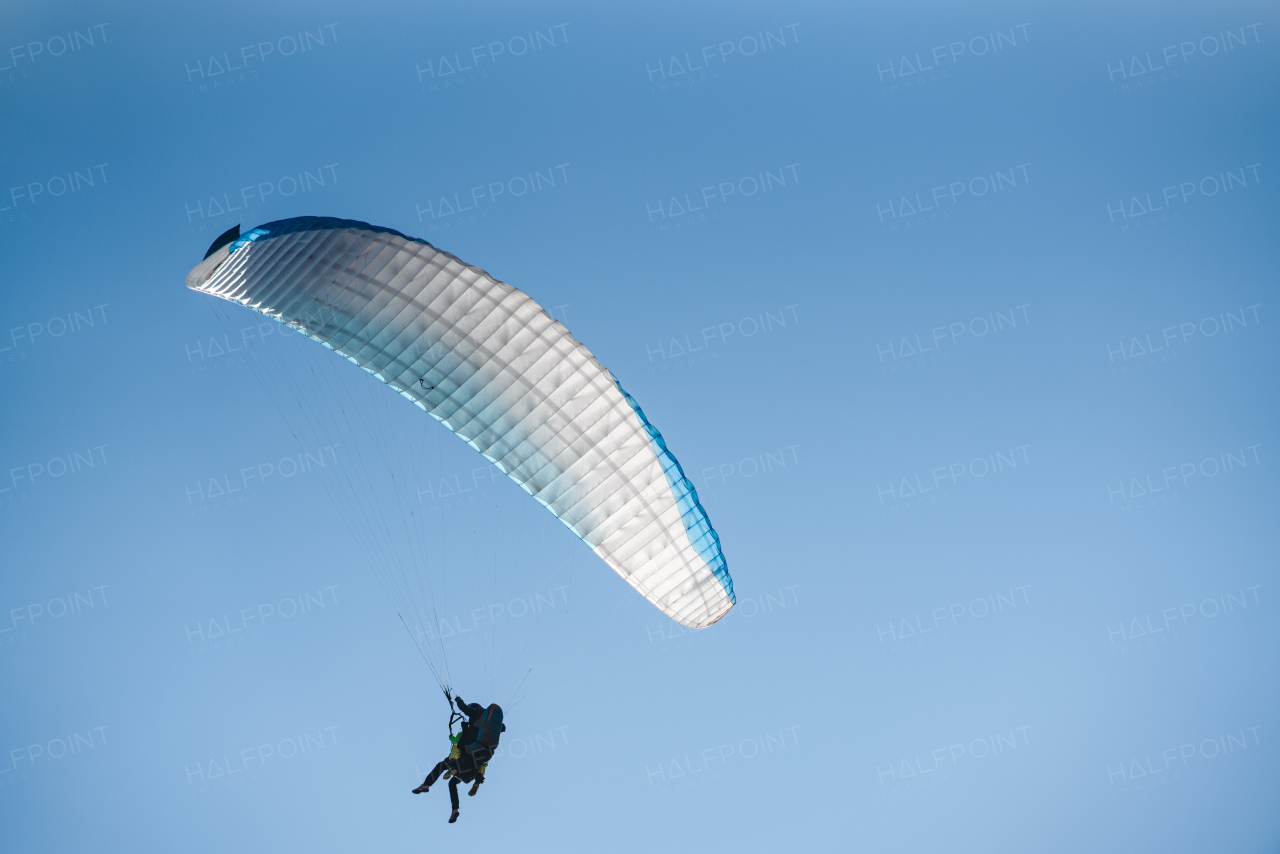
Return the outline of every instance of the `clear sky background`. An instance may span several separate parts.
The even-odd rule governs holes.
[[[0,823],[5,851],[434,851],[454,842],[519,850],[1274,851],[1278,844],[1276,481],[1278,15],[1269,3],[885,4],[648,4],[623,13],[594,4],[133,4],[17,2],[0,9],[0,751]],[[502,755],[452,828],[444,792],[408,793],[447,748],[443,698],[313,470],[282,474],[303,453],[256,378],[270,347],[339,371],[332,353],[280,337],[243,309],[220,318],[182,280],[219,232],[301,214],[356,218],[422,237],[526,291],[571,328],[637,399],[691,476],[722,539],[740,604],[720,625],[685,633],[634,594],[564,528],[457,439],[404,402],[389,429],[417,430],[430,471],[418,483],[438,548],[429,572],[460,580],[442,605],[460,633],[449,641],[455,689],[480,703],[539,685],[510,711]],[[528,662],[495,680],[491,654]],[[539,619],[510,616],[532,597]]]

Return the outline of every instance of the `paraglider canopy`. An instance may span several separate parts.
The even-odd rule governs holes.
[[[237,239],[240,235],[240,226],[238,224],[233,227],[222,234],[212,243],[204,257],[207,260],[215,251]]]
[[[642,409],[592,353],[526,294],[420,239],[358,221],[323,217],[299,217],[261,225],[240,238],[238,227],[219,237],[207,257],[187,275],[187,287],[248,307],[280,321],[336,351],[400,393],[475,448],[565,524],[630,585],[670,617],[689,628],[704,628],[725,617],[736,601],[720,542],[690,480]]]

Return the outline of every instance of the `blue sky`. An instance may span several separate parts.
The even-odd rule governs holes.
[[[589,5],[223,4],[215,8],[13,3],[0,12],[0,270],[0,594],[0,671],[8,688],[0,722],[0,818],[7,850],[420,850],[457,841],[548,850],[774,850],[1275,850],[1277,655],[1274,521],[1277,17],[1269,4],[858,4],[654,4],[624,12]],[[392,395],[383,425],[427,461],[417,503],[430,521],[435,577],[457,580],[440,607],[455,618],[453,685],[470,701],[539,686],[510,711],[504,752],[453,828],[443,792],[408,793],[446,749],[443,699],[323,485],[356,456],[300,446],[257,379],[281,358],[341,373],[331,354],[188,292],[182,279],[219,232],[301,214],[356,218],[422,237],[526,291],[568,326],[637,399],[691,476],[722,539],[740,605],[718,626],[685,632],[642,601],[566,530],[465,445]]]

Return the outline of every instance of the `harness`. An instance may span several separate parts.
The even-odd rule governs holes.
[[[449,727],[450,736],[452,741],[454,735],[453,728],[455,723],[462,722],[463,716],[456,708],[453,698],[449,689],[444,689],[444,693],[450,710]]]
[[[455,761],[455,767],[445,772],[445,778],[456,776],[465,782],[471,782],[477,772],[482,779],[490,757],[485,757],[483,762],[475,762],[473,755],[471,769],[465,770],[456,766],[461,762],[465,747],[459,743],[461,736],[454,736],[454,725],[465,718],[457,708],[450,690],[445,689],[444,693],[450,709],[449,727],[450,739],[452,747],[449,758]]]

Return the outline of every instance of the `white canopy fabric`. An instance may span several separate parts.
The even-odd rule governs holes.
[[[627,582],[671,618],[688,627],[704,628],[725,616],[736,601],[718,537],[687,478],[660,435],[613,376],[568,330],[525,294],[421,240],[356,221],[305,217],[269,223],[215,250],[187,275],[187,287],[251,308],[299,330],[369,371],[459,435],[559,518]]]

